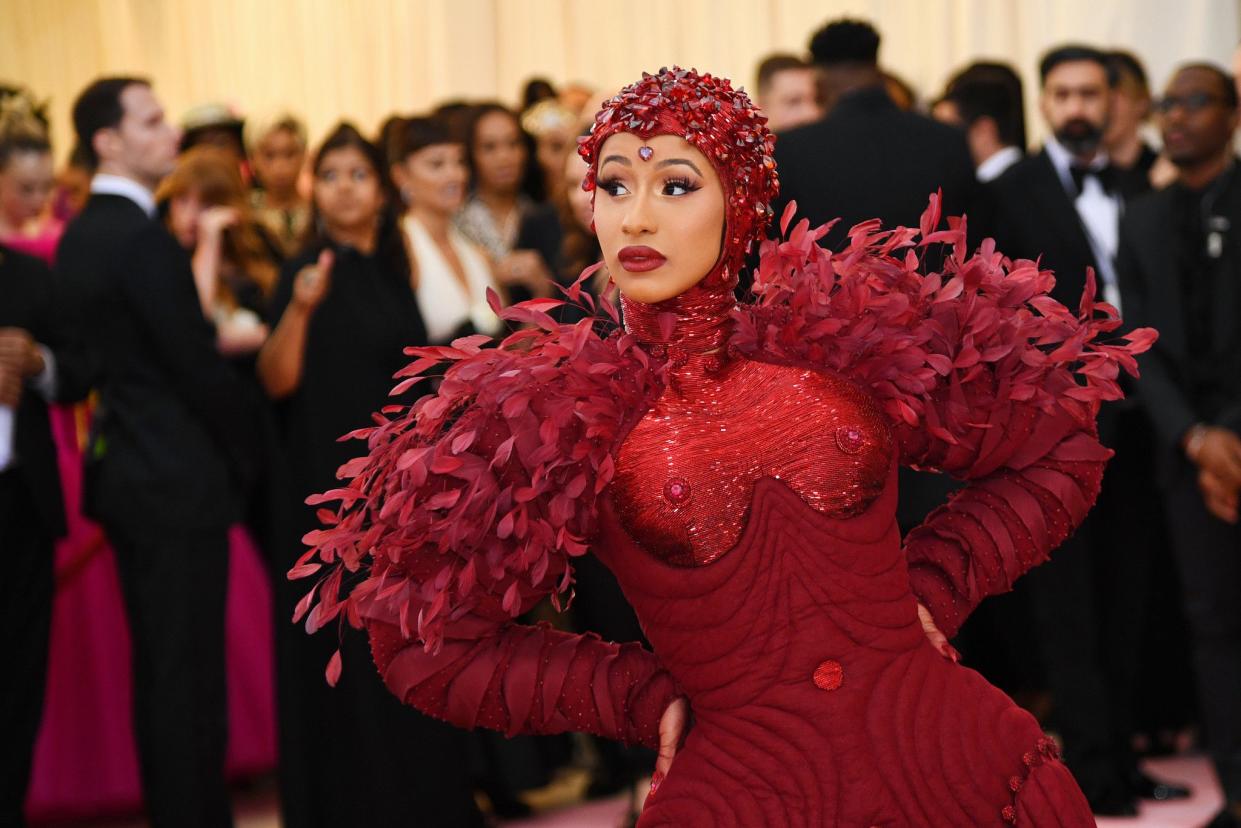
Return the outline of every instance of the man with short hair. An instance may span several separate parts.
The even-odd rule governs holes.
[[[1150,448],[1154,438],[1147,420],[1133,400],[1105,404],[1099,415],[1100,440],[1117,452],[1108,466],[1095,508],[1058,554],[1026,578],[1053,703],[1054,725],[1065,742],[1065,758],[1097,816],[1136,815],[1138,798],[1175,798],[1189,795],[1185,789],[1155,780],[1140,771],[1131,744],[1143,631],[1138,624],[1155,585],[1153,562],[1166,534],[1161,517],[1160,497],[1152,482]],[[1008,257],[1035,260],[1056,274],[1052,297],[1071,308],[1079,307],[1089,268],[1095,271],[1103,299],[1124,312],[1116,276],[1115,255],[1124,197],[1102,141],[1109,125],[1114,73],[1106,55],[1088,45],[1070,44],[1049,50],[1040,63],[1040,109],[1050,133],[1041,151],[1016,164],[990,185],[996,246]]]
[[[1192,635],[1200,713],[1226,802],[1210,828],[1241,827],[1241,528],[1238,524],[1238,495],[1241,490],[1241,325],[1241,172],[1231,146],[1240,119],[1237,92],[1231,77],[1211,64],[1189,64],[1175,71],[1158,106],[1165,150],[1180,178],[1168,188],[1132,202],[1121,225],[1118,265],[1130,326],[1155,325],[1161,338],[1142,360],[1138,396],[1156,426],[1159,479],[1163,487],[1186,613]]]
[[[153,828],[218,828],[233,824],[223,771],[227,730],[224,667],[224,618],[228,552],[227,529],[237,516],[237,495],[249,451],[243,389],[215,347],[215,333],[198,300],[189,256],[156,219],[154,190],[175,162],[179,137],[146,80],[106,77],[91,84],[74,103],[73,117],[79,143],[96,170],[87,207],[68,227],[59,245],[56,270],[65,288],[78,350],[89,357],[99,398],[86,455],[84,509],[103,526],[115,553],[132,640],[135,732],[147,809]]]
[[[757,105],[768,119],[768,127],[774,132],[780,132],[817,121],[823,117],[823,109],[819,102],[819,93],[817,79],[814,68],[799,57],[784,53],[769,55],[760,63],[757,74]]]
[[[963,136],[956,130],[918,114],[899,110],[886,92],[884,76],[878,64],[879,34],[869,23],[837,19],[818,31],[809,43],[814,62],[822,76],[828,117],[781,135],[776,144],[775,155],[781,179],[781,194],[773,206],[778,217],[789,200],[798,202],[798,213],[815,225],[842,218],[821,243],[830,248],[839,247],[853,223],[877,217],[887,226],[900,224],[916,227],[930,195],[943,188],[943,215],[958,215],[969,210],[978,191],[972,164]]]
[[[932,109],[932,115],[935,119],[964,131],[979,181],[985,183],[993,180],[1024,157],[1023,132],[1020,114],[1023,105],[1018,84],[1015,96],[1013,86],[997,78],[981,76],[967,68],[949,87]]]
[[[1126,195],[1135,196],[1150,190],[1150,173],[1158,158],[1158,153],[1144,141],[1141,130],[1152,113],[1152,99],[1145,71],[1137,56],[1122,50],[1107,52],[1107,59],[1114,77],[1109,124],[1103,139],[1110,161],[1117,171],[1119,186]]]

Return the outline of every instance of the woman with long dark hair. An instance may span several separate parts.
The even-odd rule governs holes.
[[[514,299],[528,298],[550,283],[559,242],[554,212],[545,205],[545,180],[536,157],[534,139],[522,129],[517,115],[499,103],[485,103],[475,107],[468,132],[466,156],[471,176],[471,192],[457,218],[458,226],[465,236],[483,248],[492,262],[497,282],[514,287]]]
[[[402,349],[427,342],[405,246],[386,201],[385,166],[381,153],[349,124],[339,125],[313,157],[312,236],[301,254],[285,265],[273,299],[273,331],[259,358],[259,374],[269,394],[279,401],[285,456],[293,491],[284,570],[293,564],[301,536],[316,524],[314,510],[301,503],[308,494],[332,486],[338,468],[357,452],[338,439],[387,402],[393,374],[406,362]],[[467,780],[464,734],[426,717],[409,715],[387,694],[377,676],[361,656],[341,674],[334,690],[323,682],[323,663],[337,642],[313,641],[289,624],[298,590],[282,580],[277,589],[278,668],[281,782],[286,827],[355,825],[392,826],[412,824],[471,826],[483,824]],[[364,638],[342,629],[342,647],[364,654]]]

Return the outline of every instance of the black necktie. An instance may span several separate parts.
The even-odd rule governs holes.
[[[1115,181],[1116,173],[1115,168],[1109,165],[1096,169],[1075,164],[1070,166],[1069,170],[1078,195],[1083,192],[1086,177],[1096,177],[1105,193],[1111,193],[1115,188]]]

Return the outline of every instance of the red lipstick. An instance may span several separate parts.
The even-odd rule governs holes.
[[[648,246],[627,246],[619,251],[618,258],[623,268],[630,272],[647,272],[658,268],[666,262],[666,258],[657,250]]]

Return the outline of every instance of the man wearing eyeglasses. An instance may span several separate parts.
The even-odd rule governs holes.
[[[1241,527],[1238,523],[1238,493],[1241,488],[1241,176],[1231,145],[1238,122],[1238,93],[1229,74],[1210,64],[1189,64],[1177,70],[1156,106],[1166,153],[1178,170],[1178,179],[1171,187],[1133,202],[1122,221],[1118,265],[1129,325],[1151,325],[1160,329],[1160,340],[1142,362],[1138,393],[1158,432],[1160,477],[1164,488],[1186,612],[1193,638],[1199,704],[1209,746],[1227,801],[1210,828],[1241,827]]]
[[[1139,768],[1132,746],[1139,668],[1145,637],[1139,623],[1158,587],[1159,550],[1166,545],[1159,492],[1153,483],[1152,428],[1137,404],[1125,401],[1106,405],[1100,413],[1100,439],[1117,453],[1107,468],[1097,506],[1061,550],[1025,580],[1053,707],[1050,724],[1064,740],[1064,757],[1097,816],[1135,816],[1138,798],[1167,799],[1189,795],[1187,789],[1147,776]],[[1041,59],[1039,105],[1049,134],[1041,151],[1017,163],[989,185],[997,247],[1010,257],[1036,260],[1055,273],[1054,299],[1076,309],[1085,288],[1088,269],[1095,271],[1098,293],[1125,314],[1114,267],[1119,225],[1129,191],[1108,156],[1104,141],[1111,121],[1117,74],[1106,54],[1088,45],[1071,44],[1052,49]]]

